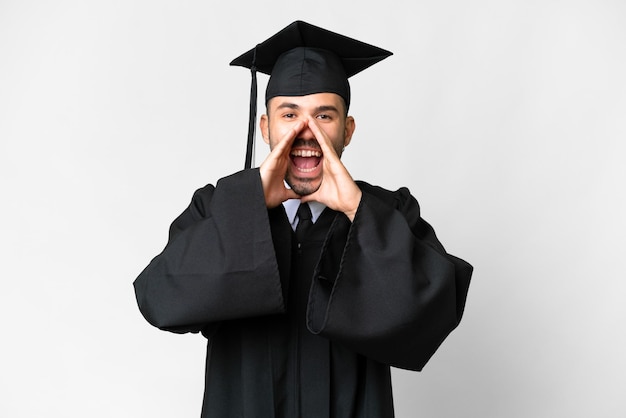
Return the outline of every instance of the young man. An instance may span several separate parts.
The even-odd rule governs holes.
[[[134,281],[139,308],[150,324],[172,332],[200,332],[209,339],[203,417],[393,417],[390,366],[419,371],[461,319],[472,270],[468,263],[445,252],[431,227],[421,218],[418,204],[405,187],[394,192],[353,180],[340,158],[355,129],[355,121],[348,113],[350,98],[348,77],[387,57],[391,53],[298,20],[232,62],[252,69],[254,84],[256,70],[271,74],[266,93],[267,114],[260,117],[261,133],[272,151],[258,169],[246,169],[196,191],[189,207],[172,223],[168,245]]]

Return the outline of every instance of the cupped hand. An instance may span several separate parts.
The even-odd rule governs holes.
[[[331,209],[342,212],[352,221],[353,220],[361,200],[362,193],[341,161],[334,149],[329,138],[319,126],[314,118],[308,117],[308,125],[316,138],[323,152],[323,176],[321,184],[317,191],[300,199],[303,201],[318,201],[324,204]]]
[[[284,181],[285,175],[290,163],[290,159],[289,155],[292,143],[304,126],[304,122],[298,122],[294,127],[285,134],[260,166],[260,174],[267,208],[273,208],[279,205],[286,200],[301,197],[292,190],[285,187]]]

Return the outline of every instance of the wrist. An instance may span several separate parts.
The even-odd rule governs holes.
[[[353,200],[354,203],[350,205],[349,209],[344,211],[343,213],[348,217],[351,222],[353,221],[355,217],[362,198],[362,193],[360,189],[359,188],[358,192]]]

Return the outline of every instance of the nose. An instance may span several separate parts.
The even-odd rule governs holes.
[[[309,140],[316,140],[315,136],[310,128],[308,122],[302,129],[298,135],[299,138]]]

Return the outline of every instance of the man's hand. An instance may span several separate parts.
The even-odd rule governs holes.
[[[267,208],[275,208],[287,199],[300,198],[295,192],[285,187],[284,181],[286,172],[290,163],[290,157],[289,157],[291,146],[295,138],[305,125],[302,121],[294,125],[292,130],[288,131],[285,135],[270,153],[260,167],[260,174]]]
[[[324,204],[331,209],[342,212],[352,221],[354,218],[362,197],[362,193],[339,158],[331,144],[330,140],[326,135],[319,127],[314,118],[308,117],[308,125],[316,138],[323,152],[323,178],[319,189],[315,192],[300,199],[304,202],[311,201],[318,201]]]

